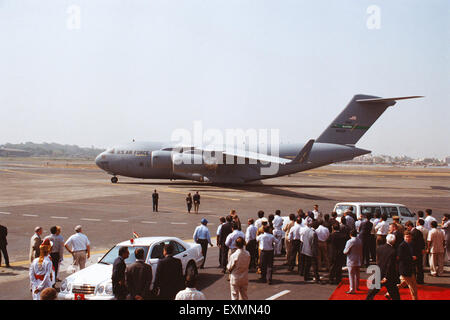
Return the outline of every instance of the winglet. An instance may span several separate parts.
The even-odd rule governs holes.
[[[418,98],[422,98],[425,96],[408,96],[406,97],[385,98],[377,98],[363,99],[359,99],[355,101],[357,102],[387,102],[399,100],[410,99]]]
[[[306,144],[300,151],[298,154],[289,164],[301,164],[305,163],[308,158],[313,145],[315,141],[314,139],[310,139]]]

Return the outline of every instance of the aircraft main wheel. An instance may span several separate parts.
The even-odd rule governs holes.
[[[118,178],[114,176],[114,177],[111,178],[111,182],[113,183],[117,183],[118,182]]]

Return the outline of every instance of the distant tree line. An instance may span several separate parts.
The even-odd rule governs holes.
[[[3,145],[0,145],[0,148],[16,149],[23,150],[29,152],[31,156],[38,156],[53,157],[62,158],[66,157],[73,158],[94,158],[101,152],[106,150],[92,147],[90,148],[86,148],[80,147],[76,145],[65,145],[54,143],[43,143],[39,144],[31,142],[27,142],[25,143],[15,144],[7,143]]]

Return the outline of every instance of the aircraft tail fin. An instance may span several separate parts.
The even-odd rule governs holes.
[[[348,105],[346,107],[334,120],[330,125],[316,140],[316,142],[352,145],[356,144],[360,139],[375,122],[388,107],[395,105],[397,100],[409,99],[423,97],[421,96],[416,96],[389,98],[384,98],[366,95],[355,95]]]

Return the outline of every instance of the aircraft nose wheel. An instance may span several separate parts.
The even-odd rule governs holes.
[[[117,183],[118,182],[118,178],[115,176],[111,178],[111,182],[113,183]]]

